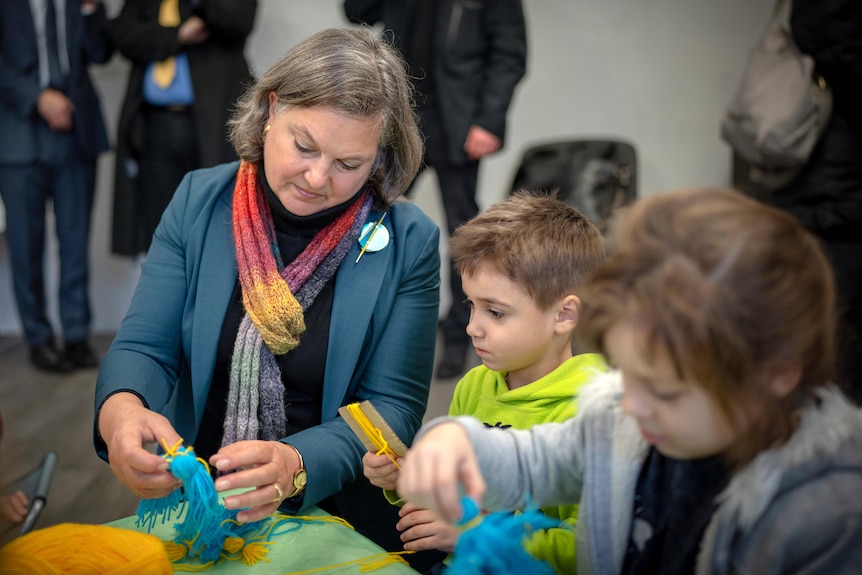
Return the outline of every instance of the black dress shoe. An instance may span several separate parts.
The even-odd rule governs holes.
[[[30,359],[32,364],[37,368],[41,370],[56,373],[69,373],[74,369],[74,365],[62,354],[58,350],[51,342],[30,348]]]
[[[449,379],[463,375],[465,369],[468,352],[471,344],[458,342],[459,343],[445,343],[443,354],[436,367],[436,377],[439,379]]]
[[[65,357],[74,367],[85,368],[98,367],[99,361],[92,348],[85,340],[72,342],[67,342],[65,348]]]

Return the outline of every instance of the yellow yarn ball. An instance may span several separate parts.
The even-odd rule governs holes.
[[[35,530],[10,542],[0,549],[0,563],[3,575],[171,575],[173,571],[162,542],[155,536],[110,526],[65,523],[46,528]]]

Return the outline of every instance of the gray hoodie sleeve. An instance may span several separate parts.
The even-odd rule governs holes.
[[[430,428],[444,422],[455,421],[464,427],[477,455],[481,471],[487,485],[487,491],[481,506],[489,511],[518,509],[530,505],[546,506],[570,504],[579,500],[582,486],[583,450],[578,447],[581,431],[576,418],[561,424],[553,423],[538,425],[528,430],[488,428],[472,417],[464,416],[452,419],[444,417],[434,419],[423,428],[420,436]]]

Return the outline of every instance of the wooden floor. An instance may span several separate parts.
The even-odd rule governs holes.
[[[97,524],[134,514],[138,500],[115,479],[108,465],[95,454],[92,441],[93,401],[97,369],[78,370],[68,375],[54,375],[37,370],[29,363],[27,347],[20,338],[0,337],[0,407],[5,427],[0,450],[0,485],[4,485],[37,465],[46,451],[56,450],[59,457],[46,507],[36,527],[44,527],[67,522]],[[433,381],[426,419],[446,413],[457,379]],[[108,349],[112,336],[104,335],[90,340],[101,357]],[[473,365],[479,360],[472,356]]]
[[[79,370],[67,375],[50,374],[35,369],[29,362],[27,346],[19,338],[0,338],[0,409],[4,422],[4,434],[0,451],[0,484],[5,484],[36,466],[46,451],[55,449],[59,456],[46,506],[36,527],[43,527],[66,522],[97,524],[134,514],[137,504],[136,497],[115,479],[108,465],[96,455],[92,441],[93,402],[97,369]],[[90,340],[101,357],[112,341],[109,335]]]

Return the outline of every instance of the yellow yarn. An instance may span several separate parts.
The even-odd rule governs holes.
[[[269,541],[263,541],[261,542],[251,542],[245,545],[242,549],[242,561],[244,564],[249,566],[257,563],[260,561],[270,561],[267,557],[268,551],[267,546],[273,543]]]
[[[392,461],[396,468],[400,468],[397,462],[397,455],[385,439],[381,430],[375,426],[361,409],[359,403],[354,403],[347,406],[349,412],[365,434],[372,442],[377,451],[376,455],[385,454]]]
[[[342,562],[338,564],[300,571],[292,572],[285,575],[305,575],[338,569],[349,566],[358,565],[359,572],[368,572],[379,569],[389,564],[400,563],[408,565],[407,561],[403,559],[402,555],[415,553],[413,551],[382,553],[354,560]]]
[[[163,541],[167,556],[171,562],[175,562],[184,558],[188,552],[188,548],[186,546],[170,541]]]
[[[235,553],[239,552],[242,548],[244,544],[244,540],[239,537],[229,537],[224,540],[223,549],[228,553]]]
[[[110,526],[65,523],[46,528],[35,530],[10,542],[0,549],[0,563],[4,575],[169,575],[174,572],[162,543],[156,536]]]

